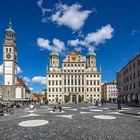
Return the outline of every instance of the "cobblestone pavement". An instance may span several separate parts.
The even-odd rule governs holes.
[[[116,110],[117,104],[108,104],[103,107],[96,107],[91,104],[72,104],[70,105],[64,105],[61,114],[59,111],[55,113],[52,110],[52,106],[48,107],[44,105],[39,107],[38,105],[35,109],[31,111],[27,108],[17,109],[14,114],[7,114],[4,116],[0,117],[0,140],[57,140],[140,140],[140,116],[138,115],[120,113],[125,111],[128,112],[135,112],[135,114],[140,114],[140,108],[123,106],[121,111]]]

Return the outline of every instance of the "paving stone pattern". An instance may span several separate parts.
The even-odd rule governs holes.
[[[20,109],[15,110],[14,114],[8,114],[4,116],[0,117],[0,140],[140,140],[140,117],[134,114],[139,114],[140,108],[130,107],[126,106],[122,107],[122,111],[118,111],[115,104],[108,104],[103,107],[92,107],[92,104],[72,104],[68,105],[63,105],[63,111],[65,112],[59,113],[60,112],[52,113],[50,112],[53,106],[36,106],[36,109],[34,111],[30,111],[28,107]],[[45,120],[49,122],[44,125],[31,127],[25,126],[27,127],[20,126],[21,122],[27,121],[32,122],[37,122],[32,120]],[[99,115],[112,116],[114,119],[104,119],[94,118]],[[128,112],[126,113],[120,113],[122,112]],[[103,111],[96,111],[101,110]]]

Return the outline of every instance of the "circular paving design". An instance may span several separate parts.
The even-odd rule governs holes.
[[[40,106],[40,108],[50,108],[47,106]]]
[[[97,108],[97,106],[88,106],[88,108]]]
[[[121,109],[125,110],[129,110],[133,108],[125,108],[125,107]]]
[[[55,114],[60,113],[64,113],[64,111],[59,112],[61,111],[48,111],[51,113],[57,113]]]
[[[104,119],[108,120],[112,119],[116,119],[116,117],[107,115],[97,115],[93,117],[99,119]]]
[[[90,109],[90,111],[96,112],[100,112],[104,110],[92,109]]]
[[[108,114],[120,115],[123,115],[121,113],[117,112],[109,112]]]
[[[41,126],[49,123],[48,122],[47,120],[29,120],[27,121],[23,121],[19,123],[19,126],[26,127],[34,127]]]
[[[70,107],[61,107],[64,109],[68,109],[72,107]]]

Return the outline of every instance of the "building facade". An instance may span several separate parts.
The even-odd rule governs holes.
[[[117,100],[118,94],[117,85],[116,81],[111,81],[113,82],[106,83],[102,85],[102,99],[103,97],[106,101],[111,102],[116,102]]]
[[[118,93],[121,98],[125,101],[123,102],[135,102],[133,101],[138,100],[140,103],[140,54],[139,54],[134,57],[134,58],[129,61],[129,63],[117,72],[117,83]]]
[[[99,71],[97,70],[96,63],[96,54],[92,51],[87,54],[86,58],[81,55],[80,53],[75,50],[72,50],[74,51],[68,53],[65,58],[62,62],[62,68],[59,68],[59,55],[57,52],[53,51],[50,55],[50,66],[48,70],[47,71],[47,98],[49,103],[55,103],[59,102],[64,103],[78,103],[86,101],[100,100],[101,98],[101,83],[102,75],[101,70]]]
[[[12,29],[12,25],[10,21],[9,26],[6,30],[6,34],[3,45],[3,85],[0,85],[0,99],[5,100],[22,100],[29,99],[31,95],[31,91],[27,87],[22,80],[23,79],[18,78],[17,73],[17,56],[16,39],[16,34],[14,30]]]

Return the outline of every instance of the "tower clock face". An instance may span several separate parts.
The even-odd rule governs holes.
[[[11,54],[7,53],[6,56],[7,59],[10,59],[11,58]]]

